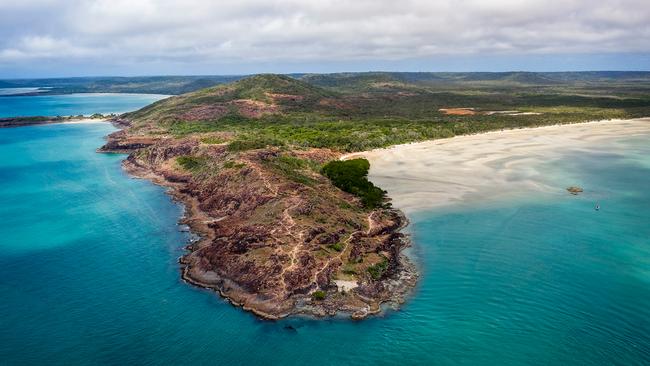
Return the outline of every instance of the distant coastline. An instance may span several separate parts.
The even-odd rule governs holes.
[[[31,117],[22,117],[0,118],[0,128],[10,128],[32,126],[38,125],[55,124],[68,123],[66,124],[83,123],[108,123],[107,116],[100,115],[95,117],[76,116],[58,117],[37,116]]]
[[[51,87],[13,87],[8,88],[0,88],[0,97],[23,96],[32,96],[41,95],[50,91]]]
[[[52,123],[85,118],[111,118],[127,111],[138,109],[162,99],[170,97],[168,95],[152,94],[102,93],[70,93],[66,94],[44,93],[33,95],[0,95],[0,126],[9,126]]]

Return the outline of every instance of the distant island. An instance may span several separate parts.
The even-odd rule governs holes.
[[[298,78],[282,75],[258,75],[162,100],[142,109],[112,119],[122,130],[111,134],[101,152],[130,153],[123,165],[129,173],[170,188],[170,194],[187,206],[184,221],[202,239],[188,246],[188,253],[180,259],[184,279],[195,285],[214,289],[233,303],[262,317],[274,319],[294,314],[329,316],[345,311],[357,320],[380,311],[383,303],[401,304],[417,281],[417,269],[402,252],[410,243],[400,231],[408,222],[401,212],[392,208],[385,192],[367,180],[369,165],[366,159],[339,160],[344,154],[398,144],[494,130],[649,115],[650,103],[631,80],[619,80],[620,95],[605,95],[604,84],[571,83],[582,89],[578,95],[553,91],[555,82],[534,74],[511,74],[505,80],[455,81],[449,74],[441,81],[429,74],[368,74],[305,75]],[[462,88],[463,82],[472,86],[472,91]]]
[[[95,120],[100,120],[117,117],[113,114],[105,115],[96,113],[89,116],[78,115],[76,116],[37,116],[15,117],[0,118],[0,128],[19,127],[34,125],[61,123],[80,121],[88,119]]]

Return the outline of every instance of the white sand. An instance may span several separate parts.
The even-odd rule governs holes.
[[[368,178],[377,185],[388,191],[394,206],[408,213],[429,208],[502,196],[514,192],[554,191],[565,193],[565,188],[575,183],[568,182],[563,186],[550,186],[544,183],[543,174],[535,169],[539,164],[561,158],[563,153],[570,151],[612,151],[617,149],[617,140],[634,135],[650,134],[650,118],[631,120],[616,120],[501,131],[415,143],[347,155],[344,159],[363,155],[372,163]]]
[[[339,280],[334,280],[334,281],[337,286],[339,291],[349,291],[357,287],[358,287],[358,285],[357,281]]]
[[[87,124],[102,123],[106,123],[109,121],[105,119],[93,119],[87,118],[89,119],[84,119],[65,121],[59,123],[68,124]]]
[[[49,123],[36,123],[32,125],[48,126],[50,125],[67,124],[89,124],[106,123],[110,123],[108,120],[104,119],[97,119],[86,118],[82,119],[79,119],[60,121]]]

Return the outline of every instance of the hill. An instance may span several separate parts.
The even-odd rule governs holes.
[[[377,312],[383,302],[402,302],[418,275],[401,250],[409,243],[399,231],[406,222],[400,212],[391,209],[384,192],[367,180],[369,165],[363,160],[330,164],[341,154],[330,149],[297,148],[281,137],[254,133],[280,121],[295,118],[307,120],[337,109],[329,102],[341,100],[337,94],[286,76],[260,75],[163,100],[141,110],[121,116],[119,122],[127,129],[112,134],[102,151],[131,153],[123,165],[131,174],[147,178],[170,188],[172,195],[187,205],[187,225],[203,236],[202,240],[188,247],[189,251],[182,259],[183,276],[188,282],[217,290],[232,302],[265,318],[277,318],[298,313],[322,316],[344,311],[358,319]]]
[[[162,100],[138,111],[123,116],[132,121],[135,127],[156,125],[172,127],[180,123],[200,121],[211,122],[251,119],[257,119],[266,115],[306,111],[312,112],[327,109],[327,101],[336,99],[336,93],[322,89],[313,85],[287,76],[267,74],[248,77],[232,83],[212,87]]]
[[[650,97],[646,75],[594,75],[507,73],[501,74],[355,73],[322,75],[259,75],[165,99],[115,120],[126,129],[111,135],[103,151],[131,153],[124,164],[129,172],[169,187],[172,195],[187,205],[187,224],[203,238],[188,248],[189,252],[181,259],[184,279],[197,285],[214,289],[238,305],[268,319],[299,313],[328,316],[344,310],[357,319],[379,311],[382,302],[400,303],[413,285],[418,274],[401,251],[409,242],[399,231],[406,223],[401,213],[391,208],[384,191],[367,180],[369,165],[365,160],[338,161],[343,152],[364,150],[396,144],[499,129],[650,115]]]
[[[131,123],[133,131],[180,137],[219,134],[237,146],[281,146],[329,148],[341,151],[356,151],[408,142],[498,129],[600,119],[637,117],[650,114],[650,73],[625,73],[621,75],[608,73],[579,74],[565,73],[461,73],[445,74],[423,73],[344,73],[319,75],[259,75],[166,99],[122,117]],[[462,113],[457,108],[473,108]]]
[[[429,91],[433,92],[450,91],[456,92],[466,90],[489,92],[521,92],[562,94],[573,93],[580,91],[584,93],[603,93],[606,89],[608,94],[626,95],[631,93],[648,94],[650,83],[650,72],[633,72],[596,71],[592,72],[438,72],[377,72],[355,73],[319,74],[300,74],[295,76],[312,84],[333,90],[344,92],[352,92],[367,91],[391,84],[395,87],[401,87],[411,90]]]

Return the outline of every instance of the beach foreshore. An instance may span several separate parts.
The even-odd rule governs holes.
[[[565,188],[575,182],[567,182],[567,186],[554,186],[546,184],[542,171],[536,170],[540,163],[558,159],[569,152],[589,151],[610,153],[616,151],[618,139],[650,134],[650,117],[630,120],[611,120],[498,131],[394,146],[388,148],[344,155],[343,159],[365,156],[371,163],[369,177],[372,182],[388,191],[394,206],[408,214],[418,211],[465,202],[470,202],[497,198],[517,192],[533,192],[538,191],[566,193]]]

